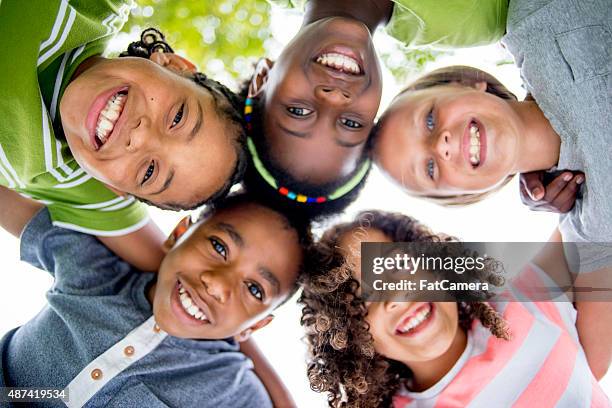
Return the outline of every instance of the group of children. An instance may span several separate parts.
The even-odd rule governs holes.
[[[272,321],[272,312],[301,288],[302,320],[310,351],[307,377],[315,391],[328,393],[330,406],[401,407],[517,406],[604,407],[610,404],[597,382],[606,372],[612,358],[610,304],[572,299],[573,303],[519,302],[510,297],[504,302],[368,302],[361,295],[360,242],[428,242],[454,239],[435,233],[406,215],[369,211],[353,221],[330,228],[315,244],[310,229],[312,221],[339,212],[356,198],[374,164],[409,193],[445,204],[469,204],[485,198],[518,173],[527,173],[523,199],[550,203],[562,212],[557,240],[599,244],[579,246],[580,267],[573,274],[605,276],[610,271],[612,226],[605,221],[612,212],[608,200],[606,131],[610,129],[610,6],[603,0],[585,4],[571,0],[464,0],[446,3],[400,0],[281,2],[286,6],[304,8],[303,25],[275,62],[263,58],[240,95],[201,73],[192,62],[175,54],[160,31],[148,28],[118,59],[102,57],[106,42],[126,21],[131,5],[121,0],[24,2],[6,0],[0,3],[0,34],[9,39],[0,72],[5,101],[1,105],[0,137],[0,225],[21,239],[21,259],[53,275],[47,306],[33,319],[0,339],[0,386],[68,389],[70,399],[49,401],[48,406],[293,406],[290,394],[249,337]],[[427,74],[405,87],[376,122],[382,89],[380,66],[372,41],[374,31],[380,26],[408,46],[464,47],[502,41],[519,66],[530,97],[521,102],[493,76],[471,67],[446,67]],[[188,218],[180,222],[167,240],[147,215],[145,203],[169,210],[203,209],[195,224]],[[570,169],[545,187],[536,171]],[[536,260],[525,268],[537,276],[546,266]],[[231,187],[242,182],[243,191],[228,196]]]

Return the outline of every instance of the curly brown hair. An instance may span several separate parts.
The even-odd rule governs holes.
[[[316,247],[317,258],[299,301],[303,304],[301,323],[305,328],[310,353],[307,372],[311,387],[315,392],[327,392],[329,407],[386,407],[391,405],[393,396],[412,376],[410,369],[400,362],[385,357],[375,352],[373,339],[366,318],[368,311],[365,303],[358,293],[360,284],[353,276],[351,268],[345,261],[338,244],[342,235],[350,231],[376,229],[382,232],[394,242],[453,242],[456,238],[433,234],[427,227],[410,217],[402,214],[377,211],[364,211],[359,214],[354,221],[337,225],[325,232]],[[466,331],[470,329],[476,318],[498,338],[509,339],[509,332],[502,316],[485,301],[472,302],[458,302],[459,326]],[[489,263],[480,278],[484,278],[497,287],[503,283],[493,263]]]

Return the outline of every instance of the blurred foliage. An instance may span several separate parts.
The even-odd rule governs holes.
[[[391,50],[384,51],[379,53],[380,58],[385,65],[391,72],[395,78],[398,84],[406,84],[410,78],[414,78],[417,75],[423,74],[426,64],[435,60],[440,56],[446,53],[445,51],[434,50],[430,49],[408,49],[395,40],[390,40],[394,43]]]
[[[131,38],[137,38],[142,30],[149,27],[155,27],[164,33],[168,42],[177,52],[181,52],[197,65],[200,70],[220,80],[234,83],[247,78],[252,71],[254,62],[266,54],[265,42],[272,37],[269,28],[269,4],[263,0],[137,0],[138,6],[132,10],[130,17],[122,31],[129,34]]]
[[[267,56],[270,48],[268,42],[274,42],[269,26],[270,22],[270,4],[265,0],[137,0],[138,6],[132,10],[130,17],[122,30],[130,40],[136,39],[142,30],[149,27],[156,27],[165,34],[168,42],[177,52],[182,53],[195,63],[201,71],[235,88],[241,82],[250,76],[255,62],[263,56]],[[436,59],[442,52],[430,50],[409,50],[393,39],[389,39],[388,46],[378,52],[382,61],[390,70],[399,83],[405,83],[408,78],[422,71],[427,63]],[[290,38],[278,38],[284,44]],[[381,32],[377,36],[387,35]]]

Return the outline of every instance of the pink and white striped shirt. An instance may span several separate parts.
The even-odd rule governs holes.
[[[468,334],[466,349],[451,370],[437,384],[422,392],[412,392],[402,389],[393,397],[393,408],[511,407],[519,408],[548,407],[570,408],[585,407],[601,408],[611,406],[610,402],[591,373],[575,327],[576,313],[571,302],[521,302],[511,301],[521,297],[514,291],[520,291],[525,296],[536,281],[546,285],[548,276],[534,264],[524,270],[519,280],[512,287],[511,292],[504,293],[503,301],[490,303],[507,321],[512,337],[509,341],[496,338],[476,320]],[[530,286],[522,285],[521,282],[528,282]]]

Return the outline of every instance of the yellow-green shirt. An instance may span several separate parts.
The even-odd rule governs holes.
[[[54,225],[100,236],[115,236],[127,234],[140,228],[148,221],[146,206],[129,197],[119,197],[82,170],[72,156],[64,136],[59,115],[59,102],[77,66],[90,56],[103,53],[108,40],[121,28],[129,13],[131,0],[52,0],[39,1],[29,0],[1,0],[0,5],[0,38],[4,39],[0,61],[0,184],[47,205]]]
[[[385,29],[393,37],[408,47],[414,48],[428,46],[438,48],[453,48],[468,47],[489,44],[497,41],[504,35],[508,5],[509,0],[393,0],[394,6],[392,16]],[[272,3],[287,8],[295,8],[302,9],[308,0],[267,0]]]

